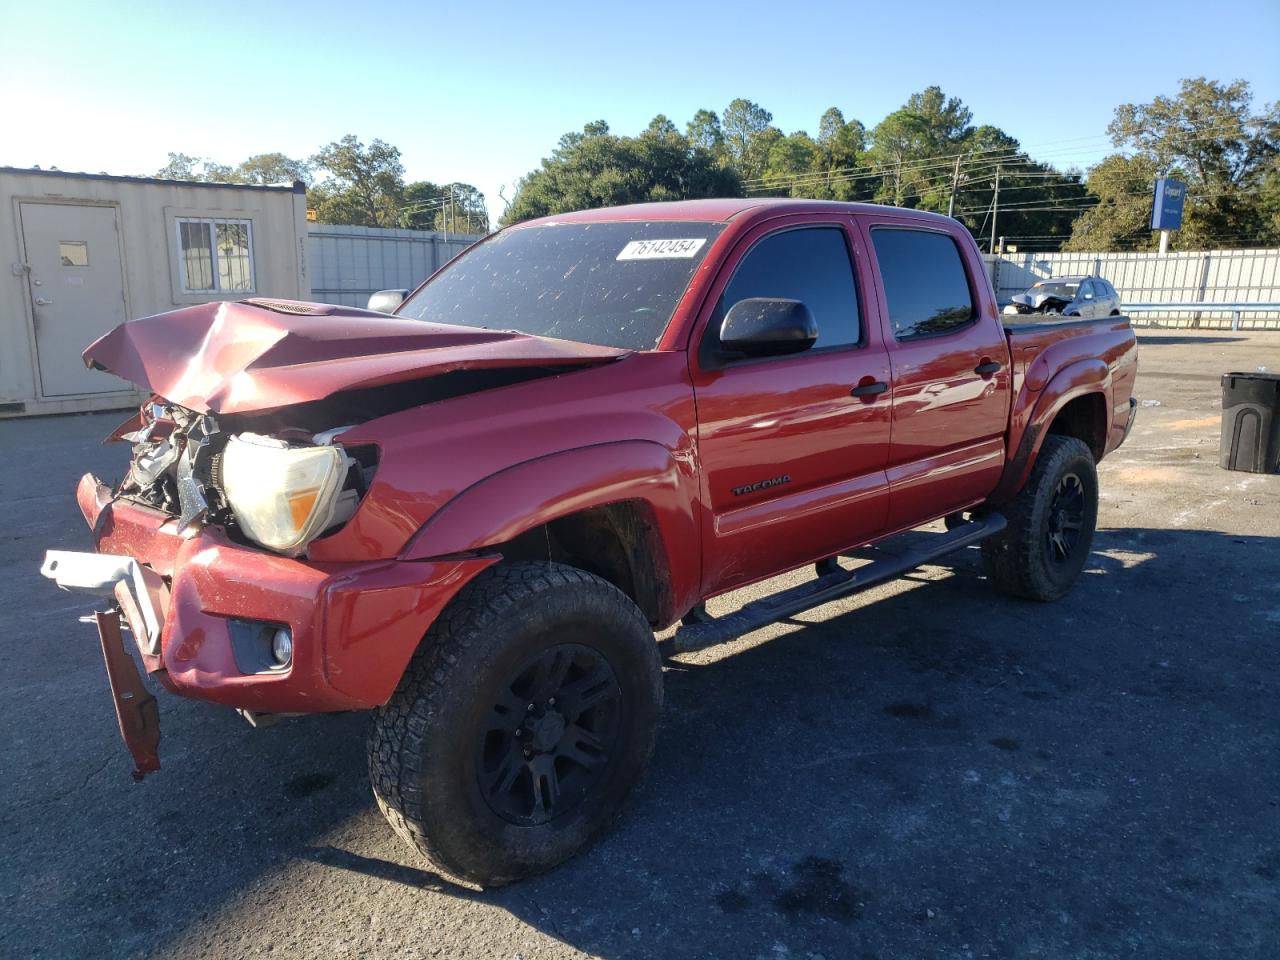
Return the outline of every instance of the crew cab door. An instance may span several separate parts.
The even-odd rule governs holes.
[[[695,392],[704,504],[703,590],[707,595],[757,580],[867,541],[884,529],[887,506],[886,462],[890,420],[888,357],[873,312],[868,323],[866,255],[847,217],[834,215],[822,220],[811,216],[778,218],[747,233],[728,255],[705,303],[691,342],[690,365]],[[779,297],[804,301],[816,320],[820,335],[812,348],[797,354],[749,359],[722,356],[719,332],[726,312],[738,301],[755,297]]]
[[[1003,468],[1010,399],[1009,349],[981,261],[971,241],[934,220],[879,219],[871,216],[859,218],[868,251],[874,259],[879,308],[892,369],[892,439],[886,468],[890,491],[888,527],[895,530],[914,526],[979,503],[994,489]]]

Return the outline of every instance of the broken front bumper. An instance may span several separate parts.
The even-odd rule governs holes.
[[[284,557],[231,542],[216,527],[179,531],[174,521],[159,511],[125,500],[113,500],[110,489],[86,474],[76,495],[100,553],[50,552],[41,571],[64,587],[113,597],[134,636],[144,668],[173,693],[258,713],[308,713],[370,708],[387,702],[430,623],[463,585],[498,558],[476,557],[436,561],[383,560],[364,563],[316,563]],[[248,663],[232,637],[245,622],[288,629],[292,639],[292,658],[286,667],[265,670]],[[104,653],[110,645],[109,628],[103,632]],[[122,716],[121,730],[134,750]],[[119,712],[121,690],[115,690]]]
[[[96,612],[95,618],[98,629],[119,729],[134,762],[133,779],[140,781],[146,774],[160,770],[158,750],[160,735],[158,706],[155,698],[146,688],[134,662],[125,648],[120,626],[120,615],[117,611]]]

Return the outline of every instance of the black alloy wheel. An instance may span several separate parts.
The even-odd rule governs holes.
[[[477,769],[482,794],[494,813],[511,823],[523,826],[544,824],[576,808],[600,780],[609,763],[617,731],[621,692],[611,666],[598,651],[578,644],[561,644],[548,648],[526,663],[503,689],[490,710],[488,728],[481,739]]]
[[[1045,540],[1046,559],[1051,563],[1061,564],[1069,562],[1080,540],[1085,518],[1085,492],[1083,483],[1076,473],[1067,473],[1061,477],[1054,490],[1048,511]]]
[[[394,830],[442,876],[486,887],[502,885],[550,869],[581,851],[615,820],[653,751],[662,699],[662,667],[651,625],[633,600],[612,584],[584,570],[548,561],[502,561],[477,575],[435,620],[388,703],[374,711],[369,744],[370,776],[378,804]]]
[[[1008,520],[1004,531],[981,542],[982,564],[993,585],[1008,595],[1046,602],[1063,596],[1079,576],[1087,562],[1097,518],[1098,484],[1092,449],[1077,437],[1051,433],[1045,440],[1024,488],[1010,501],[998,507]]]

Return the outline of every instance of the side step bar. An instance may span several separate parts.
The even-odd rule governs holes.
[[[735,612],[717,618],[691,617],[668,639],[660,642],[660,649],[664,656],[696,650],[732,640],[774,622],[839,598],[845,597],[901,575],[950,553],[976,543],[1005,529],[1006,521],[1002,514],[991,513],[981,518],[962,523],[924,544],[897,555],[878,559],[853,570],[831,569],[834,563],[820,562],[819,570],[829,570],[813,580],[748,603]]]

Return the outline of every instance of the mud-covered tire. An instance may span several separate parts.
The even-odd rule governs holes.
[[[578,853],[615,819],[651,756],[662,699],[661,663],[652,630],[635,604],[613,585],[581,569],[550,562],[511,562],[490,568],[465,587],[431,627],[391,700],[374,712],[369,742],[370,775],[377,803],[396,832],[446,877],[486,887],[509,883],[550,869]]]
[[[1056,600],[1068,592],[1082,570],[1087,559],[1097,519],[1098,488],[1095,461],[1088,446],[1077,438],[1058,435],[1047,436],[1025,487],[1003,510],[1008,522],[1005,531],[981,542],[983,565],[991,582],[1001,591],[1012,596],[1040,601]]]

